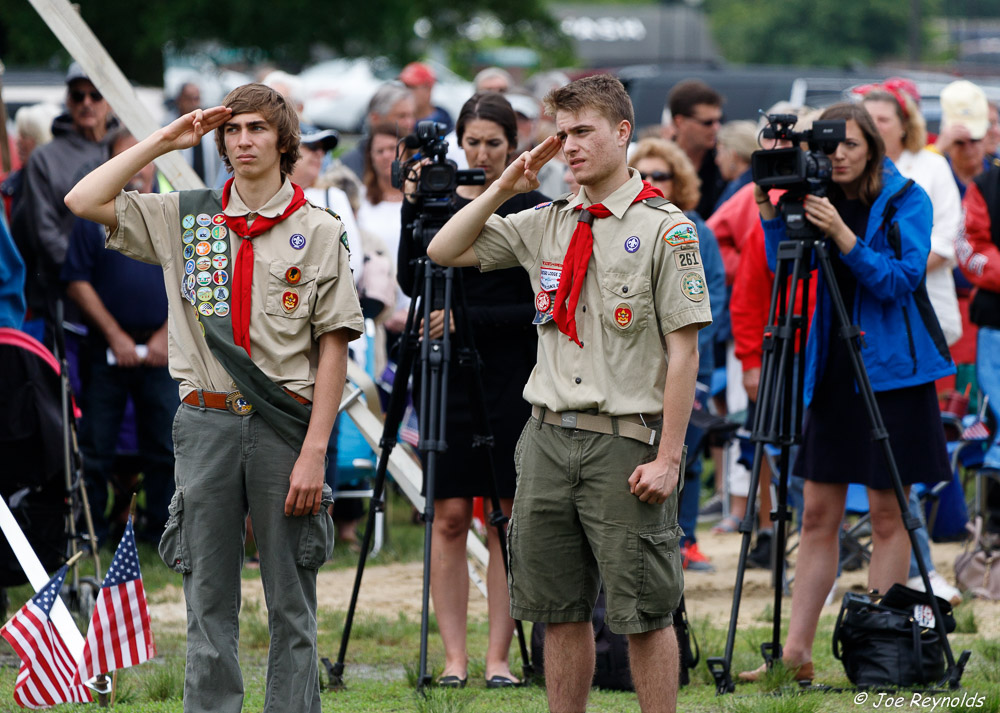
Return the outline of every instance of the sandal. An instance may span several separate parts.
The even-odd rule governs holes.
[[[720,534],[733,533],[737,532],[741,520],[732,515],[727,516],[711,529],[711,532],[715,534]]]

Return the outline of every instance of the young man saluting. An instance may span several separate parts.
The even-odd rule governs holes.
[[[427,252],[439,264],[495,269],[522,266],[529,272],[534,291],[539,335],[538,360],[523,393],[534,409],[518,447],[518,487],[509,529],[511,614],[518,619],[547,622],[545,672],[552,713],[584,712],[595,665],[591,614],[601,580],[606,588],[608,626],[629,636],[632,675],[644,713],[676,709],[678,649],[670,624],[683,589],[677,521],[677,485],[685,464],[683,439],[693,400],[698,361],[696,332],[712,321],[694,226],[626,165],[626,152],[634,122],[632,104],[619,81],[601,74],[582,79],[549,93],[544,101],[559,133],[517,159],[483,195],[457,213],[436,235]],[[561,149],[582,191],[504,218],[491,215],[509,197],[538,187],[537,171]]]
[[[269,616],[270,645],[264,711],[320,713],[316,644],[316,571],[332,551],[333,530],[326,506],[333,495],[324,484],[324,457],[345,381],[347,345],[362,329],[362,316],[349,268],[346,238],[339,219],[306,203],[301,190],[287,179],[299,155],[298,119],[281,95],[262,85],[252,83],[233,90],[219,107],[189,112],[87,175],[65,198],[75,214],[109,226],[108,246],[134,258],[162,265],[168,295],[169,367],[180,386],[181,405],[174,422],[176,491],[159,551],[167,564],[182,573],[188,616],[184,710],[188,713],[237,713],[242,709],[243,686],[238,657],[240,582],[247,510],[252,516]],[[220,156],[234,175],[221,191],[200,190],[160,195],[121,192],[137,170],[162,154],[198,145],[202,136],[215,128]]]

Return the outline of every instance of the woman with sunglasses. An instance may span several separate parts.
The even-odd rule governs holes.
[[[930,243],[932,207],[922,188],[906,180],[885,156],[884,142],[864,106],[843,102],[826,109],[819,119],[846,121],[846,137],[830,155],[833,171],[829,197],[805,196],[806,219],[827,239],[834,275],[850,319],[864,334],[860,352],[875,396],[905,492],[913,482],[940,482],[950,472],[934,381],[955,371],[942,333],[925,294],[924,279]],[[906,582],[911,547],[880,442],[873,439],[865,402],[856,384],[848,344],[840,337],[829,284],[821,271],[816,284],[817,297],[806,346],[804,383],[805,419],[803,442],[792,472],[805,478],[804,506],[789,629],[781,660],[798,681],[813,679],[812,648],[821,611],[838,572],[839,536],[849,482],[867,485],[873,541],[868,587],[884,594],[893,584]],[[777,247],[786,237],[785,225],[765,191],[758,186],[755,192],[764,229],[769,266],[775,270]],[[741,681],[759,681],[766,669],[740,673]]]
[[[698,332],[699,360],[698,381],[703,384],[710,384],[714,363],[713,339],[719,330],[728,331],[728,307],[726,297],[725,274],[721,255],[714,235],[695,210],[701,198],[700,181],[689,158],[675,143],[658,138],[647,138],[638,142],[631,154],[629,165],[666,198],[678,206],[695,225],[699,239],[700,254],[710,297],[713,323]],[[689,425],[685,441],[690,448],[684,482],[691,484],[682,490],[677,520],[684,533],[681,543],[682,566],[687,571],[715,571],[708,559],[698,548],[695,534],[700,498],[701,461],[697,456],[697,440],[705,434]]]
[[[535,363],[537,344],[534,295],[526,271],[508,269],[485,273],[473,268],[461,268],[466,311],[481,364],[484,394],[493,438],[492,459],[502,511],[509,518],[515,491],[514,450],[522,427],[530,415],[530,406],[520,396]],[[466,541],[473,514],[473,498],[489,495],[484,449],[471,447],[477,431],[459,360],[452,358],[449,376],[446,429],[448,449],[437,458],[434,499],[435,515],[432,531],[431,595],[445,651],[445,666],[437,684],[447,687],[465,687],[468,674],[466,636],[469,587]],[[475,94],[463,106],[456,122],[456,136],[470,168],[485,173],[485,184],[457,186],[451,203],[455,212],[483,193],[504,171],[517,149],[517,118],[506,98],[495,91]],[[510,670],[508,655],[514,629],[497,529],[487,525],[487,543],[490,555],[487,576],[489,636],[484,670],[487,688],[509,687],[520,683]],[[412,182],[407,185],[398,263],[401,287],[411,289],[413,269],[410,262],[417,252],[413,245],[412,224],[418,213]],[[496,214],[504,216],[536,206],[549,200],[537,190],[515,196],[500,207]],[[445,327],[442,310],[431,314],[430,337],[441,338]],[[456,331],[453,314],[449,330]],[[487,510],[492,509],[488,498],[484,503]]]

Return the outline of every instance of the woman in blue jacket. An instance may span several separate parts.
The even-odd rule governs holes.
[[[885,154],[881,137],[864,106],[844,103],[829,107],[820,119],[846,119],[846,137],[830,155],[834,172],[829,197],[806,196],[806,217],[829,241],[833,270],[850,318],[862,331],[861,351],[905,489],[915,482],[937,482],[947,477],[949,468],[934,381],[954,371],[945,340],[927,297],[924,281],[932,221],[932,207],[923,189],[902,177]],[[848,344],[840,337],[829,285],[820,273],[817,285],[817,303],[807,340],[804,395],[807,409],[802,446],[793,472],[806,478],[801,540],[787,641],[783,648],[783,660],[800,681],[813,679],[812,647],[821,610],[836,577],[839,552],[839,535],[848,483],[867,485],[873,534],[873,549],[869,572],[869,588],[885,593],[893,583],[906,582],[911,548],[880,443],[873,440],[871,424],[852,371]],[[758,187],[756,193],[765,234],[769,262],[774,270],[778,243],[786,239],[785,226],[765,192]],[[756,681],[763,668],[739,674],[742,681]]]

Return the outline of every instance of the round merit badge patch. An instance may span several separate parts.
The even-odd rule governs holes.
[[[288,268],[285,273],[285,279],[287,283],[293,285],[299,283],[302,275],[301,270],[297,267],[293,266]]]
[[[614,314],[614,323],[621,329],[625,329],[629,327],[633,320],[633,311],[629,304],[625,303],[620,303],[615,307]]]
[[[551,295],[546,291],[541,291],[536,295],[535,302],[536,310],[542,314],[547,314],[551,306]]]
[[[685,297],[692,301],[698,302],[703,301],[707,293],[707,289],[705,283],[703,275],[699,272],[692,271],[682,274],[681,279],[681,288]]]
[[[638,236],[630,236],[625,241],[624,245],[626,252],[631,253],[635,253],[639,249],[640,245],[640,240]]]

